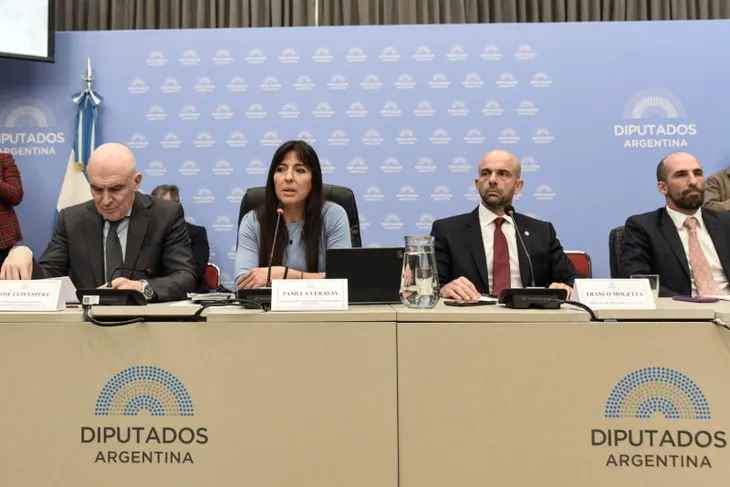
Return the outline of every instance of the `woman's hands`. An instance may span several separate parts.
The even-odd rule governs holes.
[[[245,289],[254,289],[259,288],[265,285],[267,279],[268,271],[268,267],[260,267],[251,270],[239,278],[236,289],[238,290]],[[278,279],[282,279],[286,268],[282,266],[275,266],[271,268],[271,280]]]

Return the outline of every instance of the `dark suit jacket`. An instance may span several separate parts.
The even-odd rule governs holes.
[[[190,223],[186,223],[187,229],[191,242],[193,257],[197,271],[197,292],[202,293],[206,293],[209,291],[206,279],[206,275],[207,265],[209,261],[210,253],[209,244],[205,227],[196,225]]]
[[[626,221],[619,263],[619,276],[626,278],[633,274],[658,274],[660,283],[660,296],[691,295],[691,279],[689,265],[677,229],[664,207],[652,212],[632,216]],[[703,207],[702,212],[703,221],[711,237],[723,268],[727,276],[730,268],[730,214],[709,209]]]
[[[196,291],[196,271],[182,209],[179,204],[157,198],[153,198],[137,192],[131,212],[126,245],[124,267],[151,270],[151,277],[146,277],[140,272],[119,271],[119,276],[135,280],[146,279],[157,295],[157,301],[185,300],[188,292]],[[61,211],[49,245],[43,254],[33,266],[33,279],[68,275],[77,288],[96,288],[104,283],[103,226],[105,221],[97,211],[93,200],[69,207]]]
[[[433,222],[431,235],[435,237],[435,249],[440,283],[442,287],[455,279],[463,276],[473,283],[481,294],[490,294],[486,257],[477,207],[473,212],[439,220]],[[519,228],[533,265],[535,286],[544,287],[554,282],[567,284],[572,286],[575,279],[583,277],[575,268],[563,250],[552,224],[520,214],[515,214],[514,218]],[[525,253],[518,239],[517,246],[522,284],[526,287],[531,285],[530,269]]]

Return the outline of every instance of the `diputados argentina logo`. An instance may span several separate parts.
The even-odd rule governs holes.
[[[40,99],[30,98],[16,100],[0,109],[0,152],[6,152],[16,156],[31,156],[56,155],[55,145],[66,143],[65,135],[63,132],[55,130],[56,122],[54,114],[48,105]]]
[[[688,147],[691,137],[697,135],[697,125],[688,121],[683,103],[674,94],[666,90],[653,88],[640,91],[634,94],[624,107],[623,118],[632,121],[619,125],[614,125],[614,136],[622,139],[624,148],[679,148]]]
[[[183,417],[187,419],[194,417],[194,407],[187,389],[175,376],[160,368],[152,366],[134,366],[120,372],[110,379],[100,392],[96,403],[95,414],[96,418],[123,416],[136,418],[131,426],[127,420],[121,426],[119,421],[111,421],[91,426],[81,426],[81,445],[93,445],[95,450],[94,464],[194,464],[194,451],[209,442],[208,429],[195,424],[180,425],[180,421],[161,421],[157,418]],[[157,419],[153,425],[149,418]]]
[[[610,394],[605,407],[605,418],[615,421],[619,428],[595,428],[591,430],[591,446],[610,450],[604,464],[608,467],[683,468],[711,468],[716,460],[713,455],[727,447],[726,431],[713,428],[713,422],[691,427],[698,423],[684,420],[712,420],[711,411],[705,395],[696,383],[679,371],[662,367],[648,367],[631,372],[616,385]],[[643,420],[645,427],[636,427],[636,420]],[[669,419],[676,424],[670,426]]]

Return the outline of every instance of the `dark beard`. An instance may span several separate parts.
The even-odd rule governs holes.
[[[704,199],[704,192],[701,192],[699,198],[693,199],[689,199],[684,197],[676,198],[672,195],[669,196],[672,201],[678,208],[686,210],[695,210],[701,207],[703,203]]]

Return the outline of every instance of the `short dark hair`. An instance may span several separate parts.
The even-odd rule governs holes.
[[[666,182],[667,176],[667,171],[665,163],[666,158],[665,156],[659,163],[657,167],[656,172],[657,181],[660,182]]]
[[[163,197],[168,194],[169,194],[173,202],[180,203],[180,196],[179,187],[176,185],[168,185],[164,184],[160,185],[153,189],[151,195],[157,197]]]

